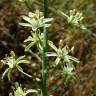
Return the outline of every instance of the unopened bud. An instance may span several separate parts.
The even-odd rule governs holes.
[[[60,40],[59,43],[59,47],[62,48],[63,46],[63,40]]]

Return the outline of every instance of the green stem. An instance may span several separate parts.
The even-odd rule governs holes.
[[[48,16],[48,0],[44,0],[44,17],[47,18]]]
[[[43,31],[44,35],[44,46],[42,54],[42,95],[40,96],[47,96],[46,86],[47,76],[47,59],[45,55],[46,51],[47,53],[48,47],[48,32],[46,28],[44,26],[44,31],[43,29],[44,33]],[[48,0],[44,0],[44,17],[47,18],[48,14]]]

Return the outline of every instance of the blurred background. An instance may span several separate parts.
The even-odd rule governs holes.
[[[53,96],[96,96],[96,0],[49,0],[49,17],[51,17],[55,19],[52,23],[52,25],[49,29],[49,39],[51,40],[57,45],[59,44],[59,40],[63,40],[64,45],[67,44],[70,46],[74,46],[75,47],[74,56],[78,58],[80,62],[76,67],[76,71],[79,76],[80,76],[81,80],[79,84],[73,83],[68,83],[67,85],[61,84],[58,89],[54,90]],[[15,52],[17,56],[20,56],[25,54],[29,56],[31,55],[27,53],[24,53],[23,41],[29,36],[31,30],[30,29],[25,27],[21,27],[19,24],[22,20],[22,15],[27,15],[29,11],[33,12],[37,9],[41,11],[43,11],[43,0],[26,0],[26,2],[23,2],[23,0],[0,0],[0,59],[4,58],[5,54],[9,54],[12,49]],[[5,77],[4,80],[0,79],[0,96],[8,96],[8,95],[12,89],[11,90],[11,86],[15,83],[13,82],[17,82],[21,83],[23,87],[29,88],[34,87],[34,83],[32,83],[34,80],[29,79],[17,73],[15,74],[14,72],[12,80],[10,83]],[[83,13],[84,21],[83,19],[83,24],[89,29],[91,33],[89,33],[79,28],[75,28],[71,26],[66,23],[66,19],[57,12],[61,11],[67,14],[68,14],[69,10],[73,10],[71,9],[75,9],[78,11]],[[35,66],[28,65],[26,69],[24,66],[25,71],[30,73],[34,73],[39,74],[38,70],[40,67],[37,61],[34,57],[32,63],[37,64],[35,68],[33,67]],[[49,89],[56,84],[58,84],[62,78],[58,79],[51,82],[49,81],[48,85],[48,89]],[[0,78],[1,76],[5,69],[6,68],[1,65],[0,66]],[[38,82],[38,87],[40,87],[40,85]],[[32,49],[36,52],[35,48]]]

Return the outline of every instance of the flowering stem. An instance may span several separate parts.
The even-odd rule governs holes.
[[[47,76],[47,59],[45,55],[46,51],[47,53],[48,47],[48,34],[47,27],[46,29],[44,25],[44,31],[43,29],[44,37],[44,46],[42,54],[42,96],[47,96],[46,86]],[[44,0],[44,17],[47,18],[48,14],[48,0]]]

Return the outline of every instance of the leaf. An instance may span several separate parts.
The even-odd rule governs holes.
[[[65,53],[63,54],[66,55],[69,53],[68,46],[66,44],[65,47],[61,50]]]
[[[28,23],[19,23],[19,25],[26,27],[32,27],[32,25]]]
[[[24,39],[24,42],[33,41],[33,39],[30,35],[25,41]]]
[[[55,61],[55,64],[58,65],[60,61],[60,58],[57,57]]]
[[[2,79],[3,79],[10,69],[11,68],[7,68],[2,75]]]
[[[12,71],[11,67],[8,72],[8,79],[10,82],[11,78],[10,80]]]
[[[38,47],[41,49],[39,50],[43,50],[43,48],[39,42]]]
[[[58,55],[54,52],[46,52],[46,56],[49,57],[56,56]]]
[[[34,42],[31,42],[30,44],[25,47],[25,52],[29,51],[29,50],[34,44]]]
[[[57,52],[58,50],[56,46],[54,45],[52,41],[48,41],[49,46]]]
[[[53,21],[53,18],[45,18],[43,21],[43,23],[45,23]]]
[[[58,13],[60,15],[67,18],[70,17],[63,12],[59,10]]]
[[[19,71],[25,75],[31,78],[32,78],[32,76],[24,72],[22,68],[21,67],[17,65],[18,66],[16,66]]]
[[[45,27],[50,27],[52,25],[50,24],[44,24]]]
[[[32,93],[38,93],[38,91],[33,89],[28,89],[30,90],[27,90],[24,96],[27,96],[27,94]]]
[[[76,58],[72,56],[69,56],[68,54],[68,58],[73,61],[77,63],[81,62]]]
[[[26,16],[22,16],[23,19],[29,23],[32,24],[31,18]]]
[[[18,64],[23,63],[27,64],[31,62],[27,60],[21,60],[16,63]]]
[[[24,59],[25,56],[19,56],[21,57],[17,58],[16,62],[20,61],[20,60]]]

